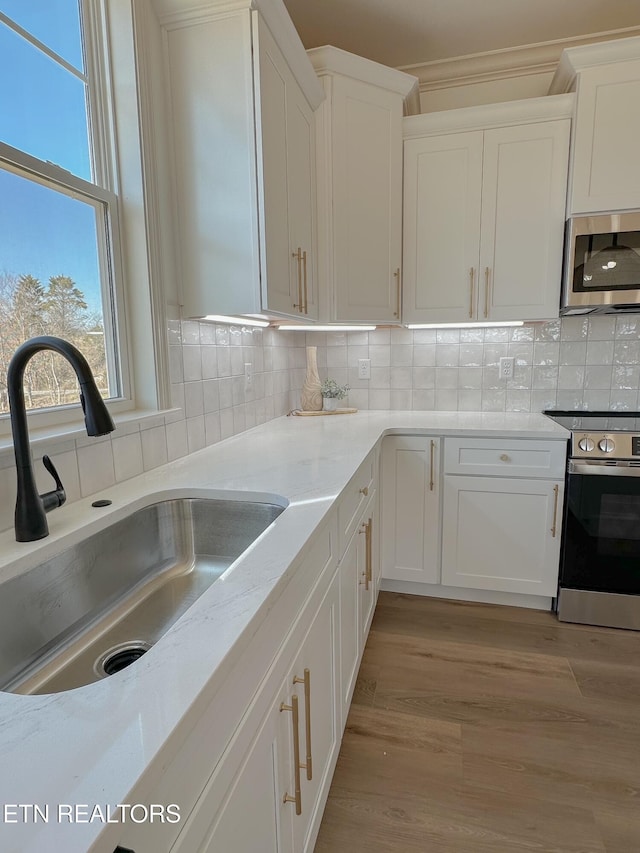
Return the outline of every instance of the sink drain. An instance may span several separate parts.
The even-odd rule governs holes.
[[[108,650],[101,655],[96,662],[94,668],[97,674],[102,677],[113,675],[133,663],[141,657],[151,648],[150,644],[143,641],[134,641],[123,643]]]

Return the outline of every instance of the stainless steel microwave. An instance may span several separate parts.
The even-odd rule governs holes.
[[[565,249],[563,283],[560,314],[565,315],[574,314],[640,312],[640,212],[573,217],[567,221]]]

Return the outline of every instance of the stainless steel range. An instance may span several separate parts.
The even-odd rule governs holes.
[[[571,431],[569,451],[557,608],[559,620],[640,630],[640,412],[593,412],[545,411],[546,415]]]

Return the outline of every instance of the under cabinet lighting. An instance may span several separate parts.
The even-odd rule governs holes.
[[[268,320],[260,320],[252,316],[244,317],[240,317],[220,315],[208,315],[196,319],[224,324],[264,327],[268,327],[270,324]]]
[[[278,330],[303,331],[332,332],[361,331],[373,331],[377,327],[373,325],[293,325],[285,324],[278,326]]]
[[[524,321],[500,321],[490,322],[472,322],[450,323],[409,324],[405,324],[407,329],[428,329],[451,328],[477,328],[500,327],[518,327],[524,325]]]

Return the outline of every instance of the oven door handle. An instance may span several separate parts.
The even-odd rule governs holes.
[[[631,465],[623,463],[616,463],[612,464],[605,461],[582,461],[570,460],[568,466],[568,474],[593,475],[603,475],[625,477],[640,477],[640,465]]]

